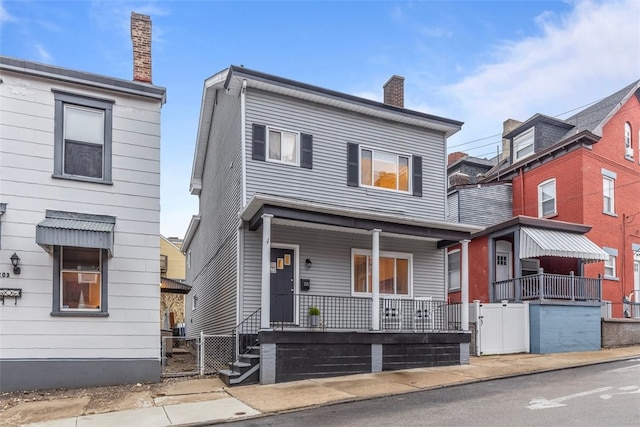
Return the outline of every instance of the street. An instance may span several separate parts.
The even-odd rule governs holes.
[[[631,360],[483,382],[350,403],[339,404],[301,411],[232,423],[233,426],[295,426],[310,425],[333,426],[375,426],[389,424],[407,426],[528,426],[552,425],[573,426],[640,426],[640,359]]]

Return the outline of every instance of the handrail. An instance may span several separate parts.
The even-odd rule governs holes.
[[[592,278],[569,275],[542,273],[532,275],[524,276],[492,283],[493,291],[493,301],[499,301],[503,300],[516,301],[542,299],[582,301],[601,301],[601,290],[602,282],[601,278]]]

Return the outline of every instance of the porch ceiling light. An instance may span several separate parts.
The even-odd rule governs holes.
[[[312,267],[312,262],[308,257],[305,261],[306,268],[309,269]]]
[[[19,266],[20,261],[20,257],[14,251],[14,254],[10,257],[11,263],[13,267],[13,273],[17,275],[21,274],[21,270]]]

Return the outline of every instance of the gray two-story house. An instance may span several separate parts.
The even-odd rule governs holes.
[[[240,342],[238,352],[253,351],[259,343],[260,362],[241,376],[241,363],[232,366],[230,384],[259,373],[262,384],[305,378],[467,362],[468,356],[467,310],[447,305],[445,286],[445,247],[468,239],[474,227],[446,222],[446,139],[461,128],[461,122],[403,108],[404,79],[394,75],[385,86],[385,104],[247,69],[233,66],[205,80],[191,181],[191,193],[199,197],[199,214],[193,217],[182,247],[187,256],[187,282],[193,286],[186,309],[187,334],[233,334]]]

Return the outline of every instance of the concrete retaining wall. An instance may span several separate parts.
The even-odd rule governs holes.
[[[602,347],[605,348],[627,346],[636,345],[640,345],[640,319],[618,319],[608,318],[606,319],[602,319],[601,326],[601,331]]]

